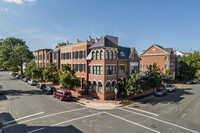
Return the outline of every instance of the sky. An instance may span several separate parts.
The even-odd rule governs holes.
[[[15,37],[23,39],[32,51],[43,48],[54,48],[57,43],[70,41],[68,42],[73,43],[78,39],[82,41],[86,41],[90,35],[93,38],[99,38],[106,35],[117,36],[119,39],[119,45],[129,47],[135,47],[139,54],[143,50],[148,49],[151,45],[156,44],[166,47],[171,47],[176,50],[187,52],[190,50],[199,50],[200,42],[200,0],[0,0],[0,38]]]

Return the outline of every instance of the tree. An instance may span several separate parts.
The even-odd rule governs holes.
[[[23,64],[24,62],[28,62],[32,59],[34,58],[33,53],[31,52],[26,44],[26,42],[21,39],[18,39],[13,37],[9,37],[4,40],[2,40],[0,47],[0,67],[6,69],[13,71],[11,70],[17,70],[19,66],[21,68],[21,72],[23,75]]]
[[[148,82],[148,84],[153,88],[153,92],[155,88],[161,85],[162,80],[161,73],[161,69],[157,65],[155,62],[152,66],[151,64],[147,72]]]
[[[34,67],[34,69],[33,67],[31,71],[32,73],[32,78],[37,79],[43,79],[43,69],[45,68],[38,67]]]
[[[36,65],[35,60],[34,60],[30,61],[30,62],[26,64],[25,73],[24,74],[27,78],[31,78],[32,76],[32,69],[35,68]]]
[[[193,53],[191,53],[187,56],[185,56],[181,57],[180,64],[180,78],[184,80],[190,80],[195,77],[195,73],[199,68],[200,70],[200,55],[199,51],[193,51]]]
[[[198,69],[195,74],[195,77],[197,81],[197,83],[200,83],[200,69]]]
[[[166,73],[162,75],[162,81],[167,84],[169,84],[173,82],[173,75],[171,71],[170,70],[166,70]]]
[[[43,75],[44,73],[44,79],[48,82],[53,82],[55,84],[59,83],[59,71],[57,70],[57,66],[56,66],[52,63],[44,70]]]
[[[131,95],[133,94],[135,95],[141,92],[143,92],[141,88],[142,82],[141,84],[142,76],[142,75],[136,71],[134,71],[133,75],[129,78],[127,82],[122,81],[124,80],[119,81],[119,84],[123,85],[125,90],[127,93],[127,95]]]
[[[68,65],[63,65],[62,68],[62,72],[60,74],[60,81],[61,85],[65,88],[72,89],[75,87],[80,87],[81,85],[80,86],[80,81],[78,77],[75,75],[75,71],[71,69],[72,68]]]
[[[56,46],[57,49],[59,46],[68,45],[64,42],[60,43],[59,42]]]

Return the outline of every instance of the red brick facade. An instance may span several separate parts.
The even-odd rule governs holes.
[[[165,70],[170,70],[173,74],[175,79],[175,75],[176,61],[175,62],[176,57],[174,53],[173,54],[173,49],[171,49],[171,51],[168,50],[158,45],[159,46],[155,45],[152,45],[150,48],[140,55],[141,60],[140,63],[140,71],[147,71],[149,66],[149,65],[153,65],[155,63],[160,67],[164,74],[167,71]]]
[[[76,76],[80,78],[81,84],[81,88],[76,88],[79,90],[83,90],[93,96],[104,100],[109,99],[113,99],[115,96],[114,92],[114,88],[119,89],[118,85],[118,81],[123,78],[128,78],[133,70],[139,70],[139,56],[134,48],[129,48],[118,46],[118,38],[109,36],[105,36],[104,38],[100,38],[100,40],[95,40],[90,38],[86,41],[79,42],[62,46],[59,47],[60,51],[59,50],[59,55],[55,61],[54,57],[54,53],[52,53],[52,62],[58,64],[58,69],[62,68],[62,64],[69,64],[72,68],[72,69],[76,70]],[[96,45],[100,42],[103,42],[102,39],[107,39],[108,43],[112,43],[112,46],[106,46],[90,47]],[[36,51],[34,56],[40,55],[40,51]],[[85,80],[86,85],[82,85]]]

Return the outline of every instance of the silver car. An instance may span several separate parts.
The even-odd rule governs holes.
[[[28,80],[28,84],[31,85],[36,86],[37,83],[36,80]]]
[[[176,90],[176,86],[174,85],[167,85],[166,88],[168,92],[172,92]]]

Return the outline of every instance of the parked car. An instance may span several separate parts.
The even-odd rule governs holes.
[[[3,90],[0,86],[0,94],[4,93],[3,92]]]
[[[20,79],[22,75],[21,74],[17,74],[15,77],[18,79]]]
[[[47,93],[48,94],[53,94],[54,91],[55,93],[56,89],[57,88],[53,87],[47,86],[43,88],[43,91]]]
[[[176,86],[174,85],[167,85],[166,88],[168,92],[172,92],[176,90]]]
[[[26,77],[24,76],[23,74],[20,78],[22,80],[24,80],[22,79]]]
[[[12,76],[14,77],[18,74],[15,73],[13,73]]]
[[[192,84],[192,81],[190,80],[185,82],[187,83],[185,84]]]
[[[194,80],[190,80],[192,81],[192,84],[196,84],[196,80],[192,79]]]
[[[38,88],[43,90],[44,87],[46,87],[46,85],[41,83],[39,83],[35,86]]]
[[[9,72],[10,75],[13,75],[14,72]]]
[[[31,80],[29,78],[25,77],[23,79],[24,82],[28,82],[28,80]]]
[[[154,94],[157,96],[162,96],[167,95],[167,90],[164,86],[162,89],[158,89]]]
[[[66,100],[71,100],[72,99],[72,95],[70,91],[66,91],[58,90],[54,92],[53,93],[54,98],[58,98],[61,100],[59,101]]]
[[[28,80],[28,84],[31,85],[36,86],[37,83],[36,80]]]

